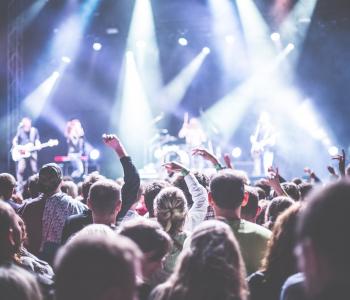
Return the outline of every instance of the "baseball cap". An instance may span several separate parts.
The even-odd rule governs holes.
[[[62,180],[62,171],[60,167],[57,164],[53,163],[48,163],[50,164],[46,164],[40,169],[39,174],[39,183],[41,190],[43,193],[47,193],[55,190]]]

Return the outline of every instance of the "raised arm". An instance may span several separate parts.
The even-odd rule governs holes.
[[[208,202],[208,197],[207,190],[200,184],[195,176],[191,173],[189,169],[186,168],[182,165],[176,162],[165,163],[164,166],[165,168],[170,171],[179,173],[183,176],[189,191],[192,197],[193,202],[192,206],[188,212],[188,215],[185,224],[184,229],[189,231],[193,231],[195,227],[205,220],[209,203]]]
[[[215,156],[215,155],[211,153],[207,150],[203,148],[196,148],[192,150],[192,155],[197,155],[202,157],[206,160],[212,163],[216,170],[220,170],[223,169],[219,161]]]
[[[124,184],[122,188],[122,206],[120,212],[118,213],[117,220],[121,220],[136,201],[138,192],[140,185],[140,177],[138,172],[136,168],[132,162],[131,157],[127,153],[124,146],[116,135],[108,135],[104,134],[103,139],[104,143],[109,147],[113,149],[118,156],[120,160],[123,169],[124,175]]]

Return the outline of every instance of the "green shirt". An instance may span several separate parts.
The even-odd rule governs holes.
[[[229,220],[227,221],[231,228],[239,244],[242,256],[245,263],[247,274],[248,275],[259,270],[261,266],[261,262],[266,253],[267,245],[269,239],[271,235],[271,231],[259,225],[242,219],[238,220]]]

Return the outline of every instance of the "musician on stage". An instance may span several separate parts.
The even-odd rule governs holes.
[[[191,158],[191,167],[198,168],[203,167],[203,161],[194,156],[191,155],[192,150],[196,148],[200,148],[204,147],[204,143],[207,141],[207,137],[198,118],[191,117],[193,118],[189,119],[189,114],[185,112],[183,125],[178,134],[179,138],[185,138],[187,149],[190,154]]]
[[[85,155],[85,144],[84,131],[82,126],[80,120],[76,119],[71,119],[73,120],[68,121],[66,125],[65,135],[67,140],[68,152],[68,157],[70,158],[71,164],[73,169],[71,175],[74,178],[80,178],[84,173],[84,165],[82,160],[82,156]]]
[[[16,172],[17,182],[19,186],[23,186],[25,172],[30,164],[31,171],[30,175],[34,174],[38,172],[37,160],[38,158],[37,151],[33,151],[27,154],[30,157],[24,157],[26,153],[25,148],[20,146],[29,146],[33,145],[39,147],[41,143],[40,140],[38,129],[32,126],[32,122],[30,118],[24,117],[18,125],[17,132],[12,142],[13,146],[13,150],[19,149],[18,153],[23,156],[17,161],[16,166]]]
[[[271,121],[269,113],[262,112],[259,118],[257,126],[254,134],[250,138],[252,145],[251,152],[254,163],[253,176],[264,176],[268,174],[268,168],[273,165],[274,155],[274,147],[276,143],[276,132],[274,127]]]

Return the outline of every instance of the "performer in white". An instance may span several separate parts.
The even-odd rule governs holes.
[[[254,163],[253,176],[262,176],[268,174],[268,168],[273,165],[274,155],[273,148],[276,143],[276,132],[274,127],[272,124],[270,116],[267,112],[261,112],[256,129],[254,135],[251,136],[250,139],[252,145],[251,149],[251,153]]]

